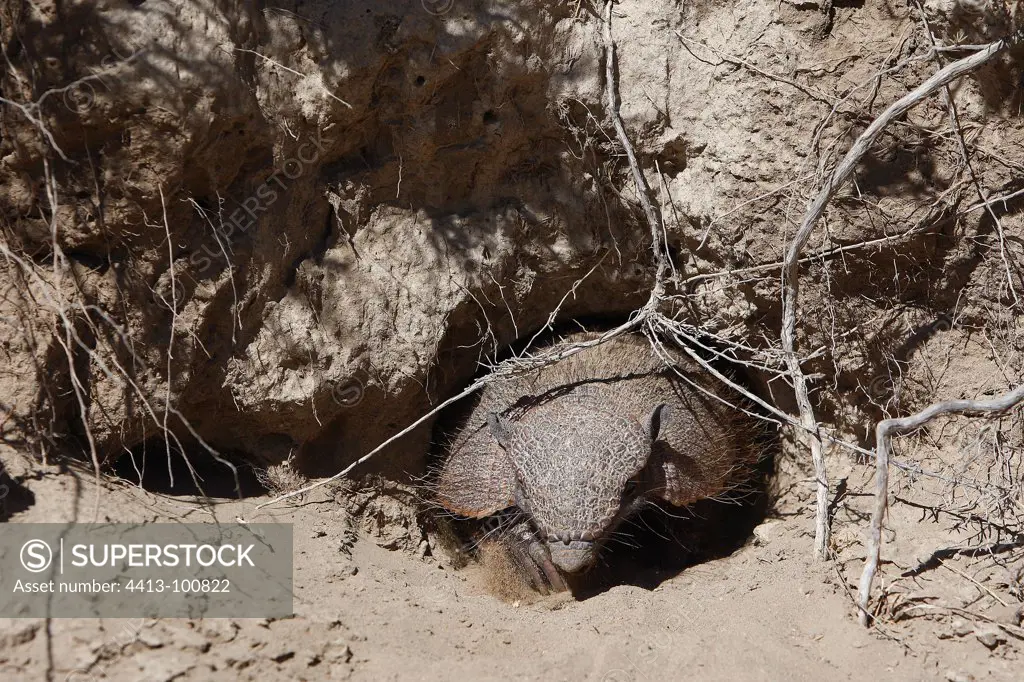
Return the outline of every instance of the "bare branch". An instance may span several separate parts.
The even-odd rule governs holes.
[[[800,255],[831,198],[850,177],[860,161],[888,125],[929,96],[954,80],[978,68],[1006,49],[1019,43],[1024,35],[1024,31],[1019,31],[1011,37],[991,43],[986,48],[950,64],[936,73],[922,84],[890,106],[861,134],[843,159],[836,167],[807,209],[801,224],[787,250],[783,268],[783,314],[781,338],[803,426],[811,431],[810,445],[817,481],[817,500],[815,530],[815,548],[819,556],[825,557],[829,543],[828,510],[828,481],[822,446],[822,438],[816,433],[817,422],[809,396],[806,377],[803,372],[796,350],[796,326],[799,292],[799,265]]]
[[[611,118],[621,145],[624,149],[630,166],[637,191],[637,196],[643,209],[652,234],[652,249],[657,267],[656,278],[646,310],[652,310],[663,297],[665,288],[665,279],[670,269],[668,257],[663,244],[663,233],[660,216],[650,199],[650,189],[640,167],[620,115],[616,71],[616,50],[611,31],[612,8],[613,4],[612,0],[608,0],[605,4],[603,34],[605,50],[606,86],[608,113]]]
[[[890,457],[892,435],[914,431],[936,417],[952,414],[989,418],[1000,415],[1024,402],[1024,384],[1004,395],[988,400],[953,400],[936,403],[911,416],[895,419],[885,419],[876,425],[876,476],[875,497],[871,520],[867,557],[860,580],[859,595],[860,623],[868,625],[871,618],[868,608],[871,586],[879,565],[883,519],[887,506],[888,484],[888,465]]]

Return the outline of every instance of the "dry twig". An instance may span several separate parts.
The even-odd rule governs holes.
[[[933,419],[942,415],[955,414],[990,418],[1001,414],[1024,402],[1024,384],[1001,396],[988,400],[955,400],[936,403],[913,415],[901,418],[882,420],[876,427],[876,474],[875,497],[871,519],[867,557],[860,581],[858,598],[861,624],[866,625],[870,624],[871,615],[868,609],[871,585],[877,571],[880,555],[882,526],[887,505],[888,487],[888,466],[891,450],[892,435],[907,433],[920,428]]]
[[[801,224],[787,250],[783,268],[783,314],[781,339],[791,377],[803,427],[811,432],[810,445],[817,481],[815,533],[815,551],[825,558],[829,544],[828,503],[829,487],[821,437],[816,432],[817,422],[809,396],[807,383],[796,348],[796,326],[799,292],[799,267],[800,255],[830,200],[842,185],[850,178],[860,161],[888,125],[945,85],[978,68],[1002,52],[1021,41],[1024,32],[1017,32],[1013,36],[991,43],[985,48],[946,66],[909,93],[891,105],[867,127],[834,170],[808,207]]]

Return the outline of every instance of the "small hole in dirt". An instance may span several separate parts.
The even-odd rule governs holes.
[[[414,82],[417,87],[421,87],[425,84],[426,80],[424,76],[420,75],[421,76],[417,76]]]
[[[497,122],[497,117],[496,113],[492,110],[488,110],[483,113],[482,120],[484,124],[491,124]]]
[[[100,272],[105,271],[107,266],[109,265],[109,261],[107,257],[82,251],[73,250],[69,250],[64,253],[70,260],[91,270]]]
[[[259,481],[253,468],[236,455],[218,454],[222,462],[218,462],[210,453],[201,447],[191,448],[185,454],[173,443],[169,453],[163,439],[152,439],[133,448],[115,462],[113,474],[150,492],[176,496],[204,496],[214,498],[245,498],[263,495],[268,491]]]

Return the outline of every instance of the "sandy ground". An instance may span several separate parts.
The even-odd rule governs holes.
[[[890,620],[871,632],[858,626],[847,590],[855,572],[841,580],[842,563],[817,563],[810,558],[810,516],[791,500],[783,499],[742,548],[726,557],[694,566],[648,590],[623,584],[580,602],[563,593],[528,603],[503,603],[487,592],[479,567],[453,571],[449,558],[423,543],[412,511],[393,499],[322,489],[295,504],[253,511],[267,496],[203,505],[192,499],[153,494],[120,482],[104,482],[99,520],[185,522],[220,520],[277,521],[295,524],[295,617],[281,620],[0,620],[0,674],[6,679],[98,680],[434,680],[457,679],[638,680],[672,679],[743,680],[797,679],[1020,680],[1018,648],[1004,641],[991,651],[974,633],[972,625],[958,618]],[[93,520],[96,487],[88,475],[50,471],[24,483],[35,503],[14,515],[13,522]],[[364,516],[352,517],[353,499]],[[79,499],[77,510],[65,501]]]

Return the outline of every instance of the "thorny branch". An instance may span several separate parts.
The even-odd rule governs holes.
[[[646,315],[653,311],[664,296],[666,276],[670,268],[669,260],[663,244],[663,226],[659,213],[650,201],[650,189],[641,169],[619,113],[619,107],[616,68],[616,47],[611,33],[613,0],[608,0],[605,4],[603,35],[605,51],[606,89],[608,109],[620,143],[624,147],[636,187],[636,192],[652,234],[652,249],[657,269],[653,288],[648,302],[644,309]]]

